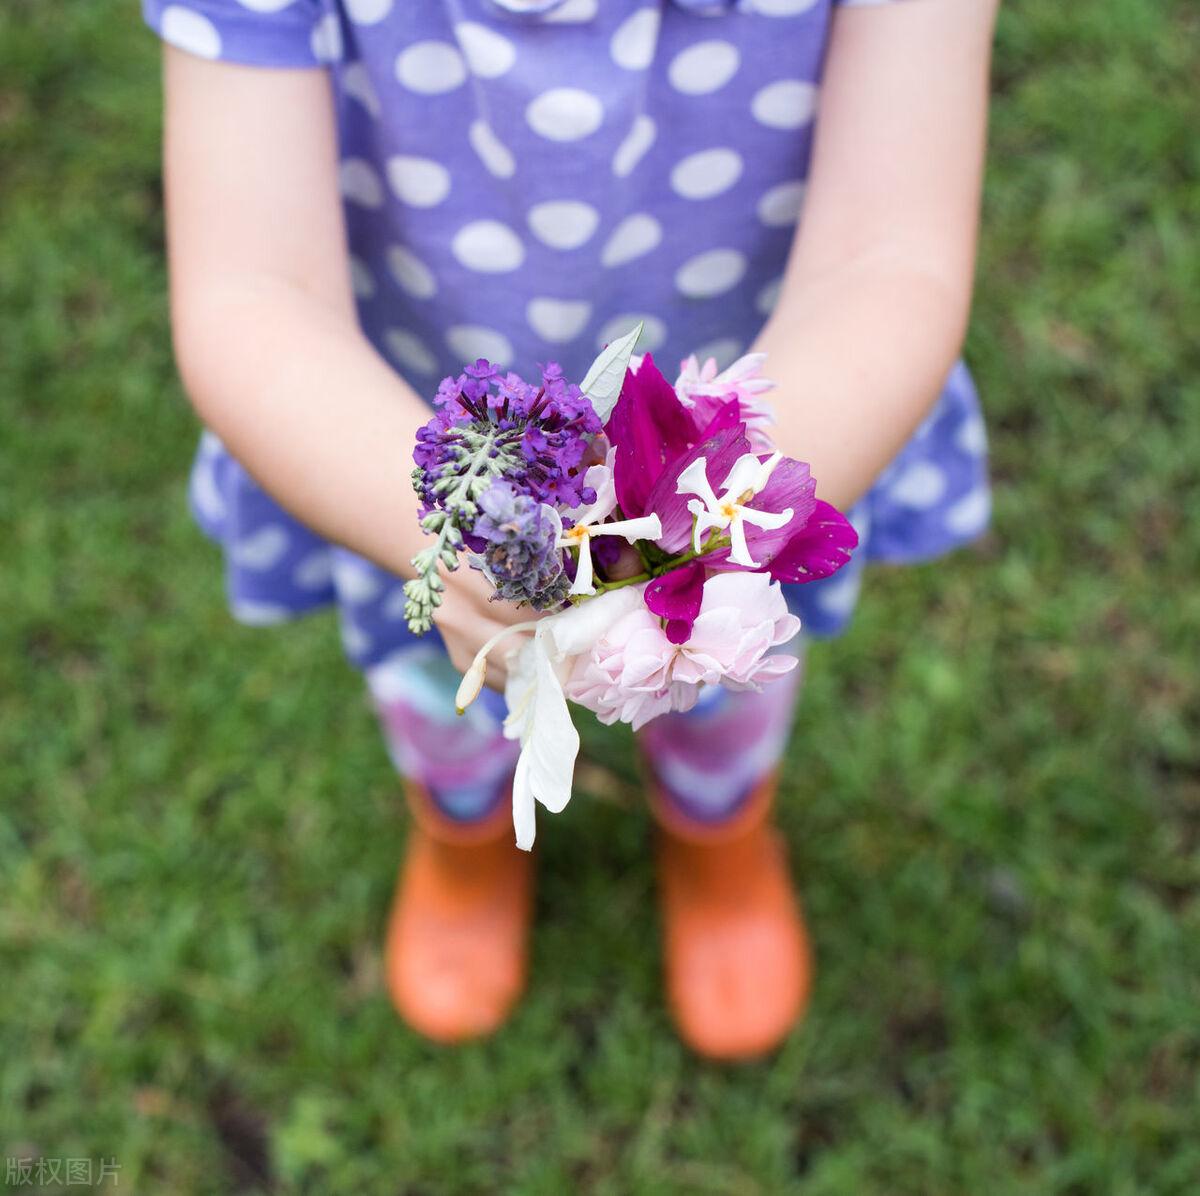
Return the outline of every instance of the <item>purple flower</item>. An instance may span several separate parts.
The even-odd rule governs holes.
[[[542,502],[571,508],[594,500],[594,493],[584,485],[581,466],[591,440],[601,432],[600,420],[579,387],[567,381],[556,362],[543,367],[540,385],[534,386],[514,373],[505,373],[481,358],[457,377],[443,379],[435,396],[436,414],[417,432],[415,483],[426,513],[440,506],[438,484],[444,477],[461,475],[465,460],[485,446],[499,473],[519,490]]]
[[[529,603],[539,611],[558,604],[564,599],[569,583],[563,569],[562,552],[554,546],[561,532],[561,519],[553,508],[527,495],[517,493],[509,482],[497,479],[478,499],[479,514],[472,528],[473,535],[483,546],[478,555],[481,565],[497,589],[497,597]]]

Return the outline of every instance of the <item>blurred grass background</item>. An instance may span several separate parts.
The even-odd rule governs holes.
[[[240,629],[226,616],[217,555],[192,527],[182,500],[196,426],[173,374],[164,297],[156,44],[126,0],[8,0],[0,11],[0,879],[0,1152],[118,1158],[121,1187],[135,1193],[426,1193],[1185,1194],[1200,1191],[1200,587],[1200,243],[1200,11],[1190,0],[1008,1],[1001,17],[976,313],[967,352],[990,415],[998,500],[994,532],[980,547],[933,566],[873,573],[853,635],[814,652],[781,814],[804,886],[821,967],[808,1023],[767,1063],[729,1070],[694,1061],[674,1039],[661,999],[647,819],[637,802],[627,738],[591,731],[582,798],[544,830],[532,990],[511,1025],[495,1041],[452,1052],[426,1045],[396,1023],[381,988],[378,948],[404,828],[394,781],[361,690],[325,617],[275,633]]]

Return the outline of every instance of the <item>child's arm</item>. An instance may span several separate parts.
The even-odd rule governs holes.
[[[328,78],[323,70],[259,69],[201,59],[167,46],[165,50],[165,175],[174,346],[184,386],[202,418],[269,492],[311,527],[397,573],[410,574],[409,559],[422,543],[409,476],[416,429],[429,418],[429,409],[375,352],[358,327],[351,296],[337,177],[336,140]],[[463,568],[451,578],[437,622],[457,666],[465,668],[475,650],[503,622],[526,614],[486,600],[490,588],[480,575]]]
[[[775,402],[780,448],[811,463],[822,498],[844,508],[864,493],[930,410],[961,348],[970,306],[985,138],[990,45],[998,0],[904,0],[884,7],[840,10],[835,19],[824,81],[806,204],[776,310],[755,347],[770,353],[768,373],[781,384]]]

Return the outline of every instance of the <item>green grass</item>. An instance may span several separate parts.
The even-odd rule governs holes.
[[[997,489],[995,531],[981,547],[934,566],[873,573],[853,635],[814,652],[782,810],[816,937],[821,969],[809,1021],[769,1062],[733,1070],[697,1062],[674,1039],[661,997],[647,817],[636,799],[627,737],[590,730],[586,795],[544,828],[532,989],[512,1023],[492,1043],[436,1050],[399,1026],[382,991],[377,950],[406,823],[372,717],[326,617],[275,634],[241,629],[226,617],[217,558],[185,515],[182,487],[196,428],[173,373],[165,313],[158,172],[157,49],[129,0],[8,0],[0,16],[0,878],[0,1152],[119,1159],[122,1190],[140,1193],[680,1193],[1180,1195],[1200,1191],[1200,524],[1196,520],[1200,454],[1200,15],[1189,0],[1009,1],[1001,18],[977,305],[968,351],[991,419]]]

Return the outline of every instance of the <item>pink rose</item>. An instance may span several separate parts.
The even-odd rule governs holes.
[[[734,572],[717,574],[705,581],[700,611],[687,642],[675,644],[668,639],[661,620],[644,607],[635,608],[616,622],[587,650],[576,656],[564,689],[570,699],[594,711],[603,723],[628,722],[636,730],[660,714],[691,709],[704,685],[723,684],[732,689],[756,688],[796,667],[796,657],[770,651],[794,638],[801,622],[788,612],[780,587],[764,573]]]

